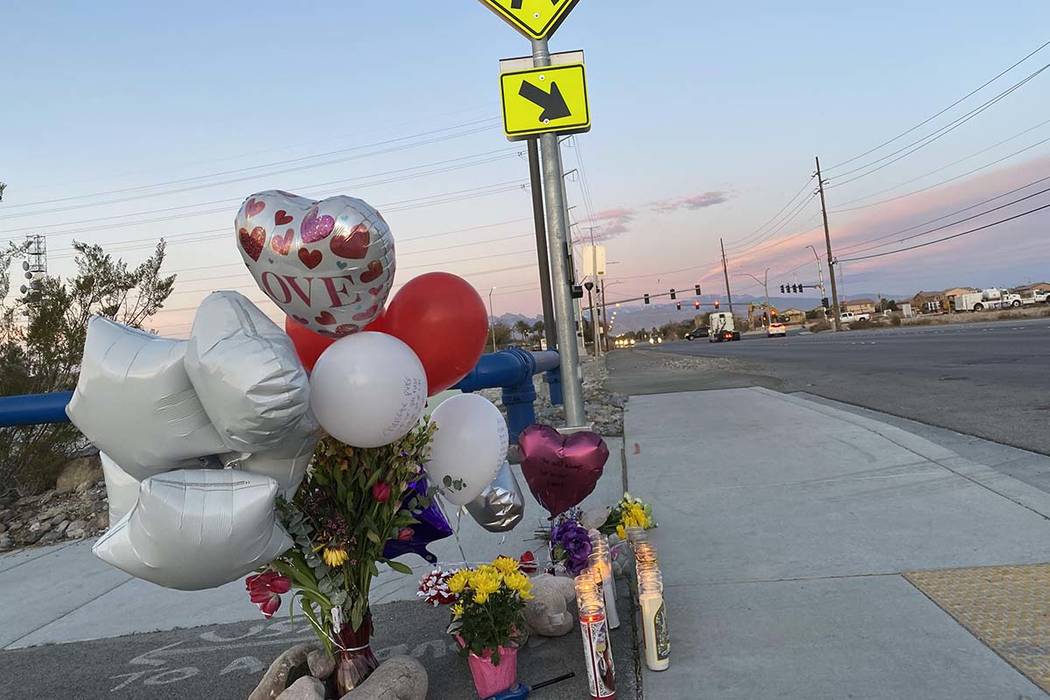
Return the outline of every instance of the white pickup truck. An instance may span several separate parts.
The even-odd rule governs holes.
[[[1050,303],[1050,292],[1036,290],[1020,295],[1020,300],[1022,305],[1032,305],[1042,303]]]
[[[848,311],[840,313],[840,321],[845,323],[860,321],[866,321],[871,319],[871,315],[867,313],[857,313]]]

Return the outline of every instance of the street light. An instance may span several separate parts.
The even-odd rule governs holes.
[[[494,285],[490,290],[488,297],[489,301],[489,314],[490,318],[489,322],[490,328],[492,347],[492,352],[496,352],[496,340],[494,326],[495,321],[493,311],[492,297],[493,293],[496,288]]]
[[[748,273],[735,273],[735,276],[746,276],[754,280],[763,287],[765,295],[765,308],[766,328],[768,329],[770,322],[770,315],[769,310],[770,306],[768,288],[768,273],[770,268],[766,267],[763,279],[760,279],[755,276]]]

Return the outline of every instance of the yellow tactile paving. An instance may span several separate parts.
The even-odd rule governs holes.
[[[1050,563],[1044,564],[906,572],[903,576],[982,641],[1043,689],[1050,693]]]

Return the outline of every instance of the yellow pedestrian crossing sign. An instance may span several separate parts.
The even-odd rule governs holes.
[[[519,140],[542,133],[582,133],[590,130],[590,117],[587,96],[584,64],[555,65],[553,66],[501,73],[501,88],[505,133],[510,140]]]
[[[543,39],[551,35],[580,0],[481,0],[482,3],[520,32],[530,39]]]

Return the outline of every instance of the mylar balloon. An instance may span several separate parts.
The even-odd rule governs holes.
[[[466,505],[478,497],[491,482],[506,459],[508,444],[508,429],[502,414],[490,401],[477,394],[463,394],[447,399],[434,410],[430,419],[437,427],[431,447],[431,456],[425,467],[428,476],[439,488],[446,499],[455,505]]]
[[[499,533],[510,531],[523,519],[525,506],[523,494],[509,463],[504,462],[491,484],[476,498],[466,506],[468,512],[481,527],[490,532]]]
[[[604,466],[609,456],[609,451],[602,437],[592,432],[580,432],[564,436],[552,427],[543,425],[532,425],[523,430],[518,438],[523,460],[521,466],[522,472],[530,489],[538,502],[555,516],[577,505],[593,491],[603,472]]]
[[[109,527],[113,526],[123,518],[134,507],[138,500],[140,482],[128,474],[105,453],[100,453],[100,461],[105,481],[109,515]]]
[[[125,326],[100,317],[93,317],[89,323],[76,389],[66,411],[72,423],[96,446],[112,458],[127,473],[138,480],[195,462],[197,458],[224,452],[228,449],[207,415],[184,367],[186,341],[167,339]]]
[[[452,387],[473,369],[484,350],[488,329],[488,318],[484,303],[472,286],[460,277],[444,272],[422,274],[406,283],[392,299],[383,317],[381,330],[406,342],[418,355],[426,371],[429,395],[433,395]]]
[[[229,450],[248,452],[271,450],[282,446],[309,409],[309,385],[307,375],[288,336],[246,297],[236,292],[222,291],[207,296],[197,310],[185,356],[185,368],[205,410]]]
[[[401,509],[411,514],[417,523],[402,528],[397,537],[388,540],[384,545],[383,557],[391,559],[410,553],[416,554],[432,564],[437,563],[437,557],[426,548],[432,542],[452,536],[453,530],[445,516],[436,503],[432,502],[425,508],[419,508],[418,500],[426,495],[429,486],[425,476],[409,485],[408,491],[402,502]]]
[[[314,331],[335,338],[358,332],[375,319],[383,308],[392,285],[395,269],[394,243],[389,227],[377,211],[362,200],[346,196],[338,196],[316,201],[281,191],[267,191],[252,195],[244,202],[235,220],[237,246],[246,265],[261,289],[290,317]]]
[[[213,588],[236,579],[267,563],[294,544],[275,519],[274,501],[277,491],[277,483],[266,477],[230,470],[180,470],[143,480],[137,504],[121,521],[107,531],[93,546],[93,552],[102,560],[132,575],[165,587],[186,590]]]
[[[422,365],[410,348],[398,339],[383,333],[363,332],[339,339],[325,351],[317,361],[310,379],[312,410],[319,423],[331,436],[348,445],[365,448],[378,447],[400,439],[415,427],[423,413],[426,399],[426,380]]]
[[[305,475],[317,443],[321,435],[319,426],[312,414],[307,413],[281,443],[275,449],[249,454],[242,453],[222,456],[225,465],[248,472],[270,477],[278,483],[279,495],[289,500],[293,497]]]

